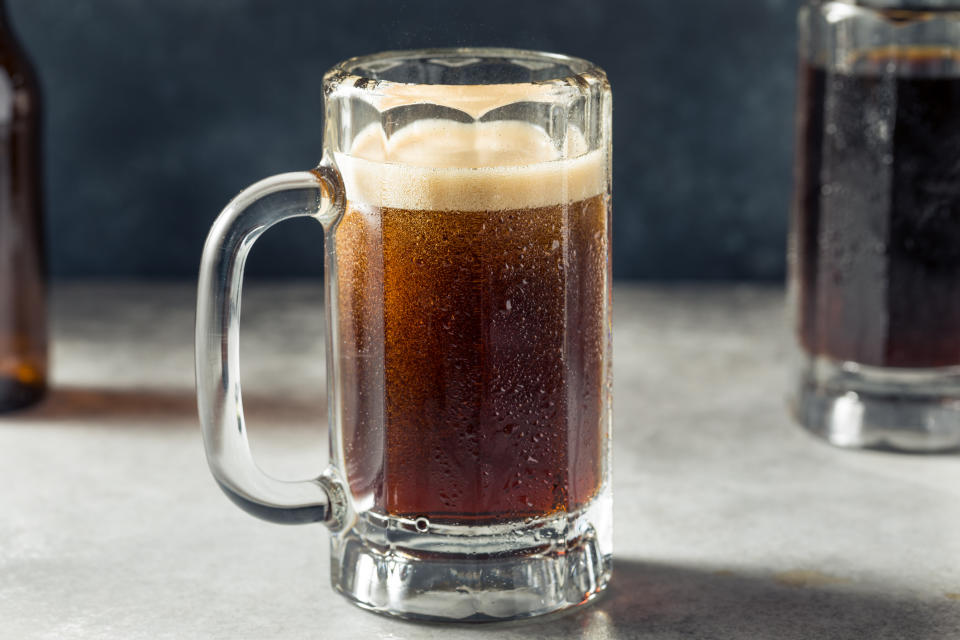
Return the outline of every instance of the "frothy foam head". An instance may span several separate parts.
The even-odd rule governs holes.
[[[356,136],[349,153],[336,153],[335,158],[344,180],[348,200],[383,207],[417,210],[488,211],[529,208],[580,201],[605,191],[605,164],[601,150],[589,151],[580,131],[571,128],[566,137],[566,149],[558,149],[543,128],[520,121],[461,123],[445,120],[420,120],[400,130],[387,139],[378,125],[372,125]]]

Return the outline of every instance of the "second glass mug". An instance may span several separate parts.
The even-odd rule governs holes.
[[[611,573],[610,414],[610,173],[611,93],[604,72],[586,61],[552,54],[505,49],[452,49],[385,53],[346,60],[327,73],[323,159],[314,171],[273,176],[243,191],[221,213],[207,238],[200,275],[196,343],[198,401],[209,466],[219,485],[234,502],[257,517],[284,523],[324,522],[331,530],[332,586],[363,608],[405,617],[441,620],[500,620],[543,614],[587,602],[606,587]],[[252,460],[245,432],[238,375],[239,303],[244,261],[253,241],[270,225],[297,216],[315,217],[324,227],[330,465],[317,479],[286,483],[265,475]]]
[[[809,0],[799,12],[799,69],[796,186],[790,247],[791,287],[797,342],[802,356],[797,363],[793,411],[804,427],[835,445],[917,452],[960,450],[960,163],[960,3],[956,0]]]

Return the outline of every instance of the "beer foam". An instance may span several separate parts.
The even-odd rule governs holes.
[[[582,134],[575,128],[569,129],[564,149],[558,149],[542,128],[521,121],[501,121],[466,123],[435,119],[417,121],[386,137],[379,126],[371,125],[356,136],[349,153],[336,153],[335,158],[344,181],[348,200],[383,207],[414,210],[485,211],[529,208],[580,201],[601,194],[606,190],[605,158],[601,150],[588,151]]]
[[[381,112],[394,107],[422,103],[446,106],[466,113],[477,119],[490,111],[513,103],[542,101],[547,102],[557,97],[558,92],[563,93],[563,89],[549,84],[536,84],[519,83],[515,84],[483,85],[460,85],[394,84],[386,86],[383,90],[369,97]]]

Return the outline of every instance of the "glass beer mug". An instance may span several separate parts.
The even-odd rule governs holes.
[[[207,239],[200,275],[196,345],[199,406],[208,461],[217,482],[236,504],[260,518],[283,523],[324,522],[331,531],[332,586],[361,607],[404,617],[443,620],[496,620],[538,615],[584,603],[606,588],[611,569],[610,443],[610,170],[611,94],[604,72],[586,61],[557,55],[505,49],[458,49],[384,53],[345,61],[324,76],[326,110],[323,158],[315,170],[269,177],[240,193],[220,215]],[[239,303],[244,261],[253,242],[268,226],[295,216],[315,217],[324,227],[330,465],[318,478],[290,483],[267,477],[252,461],[245,432],[238,375]]]
[[[800,13],[800,74],[795,201],[791,245],[791,280],[798,342],[804,355],[794,401],[795,414],[808,429],[841,446],[933,451],[960,447],[960,121],[960,2],[874,2],[810,2]]]

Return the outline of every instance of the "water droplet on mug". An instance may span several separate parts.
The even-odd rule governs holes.
[[[430,523],[428,518],[422,516],[415,519],[414,524],[417,531],[423,533],[429,531]]]

